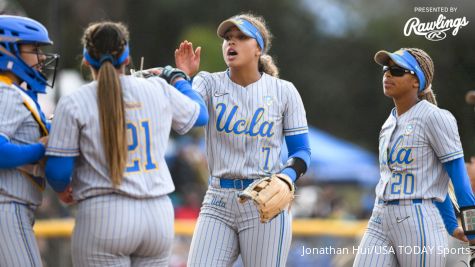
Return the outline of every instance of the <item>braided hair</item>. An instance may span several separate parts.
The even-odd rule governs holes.
[[[436,96],[432,89],[432,83],[434,75],[434,64],[430,56],[426,52],[421,49],[417,48],[402,48],[415,57],[423,72],[426,80],[426,86],[419,94],[419,98],[426,100],[432,104],[437,105]]]

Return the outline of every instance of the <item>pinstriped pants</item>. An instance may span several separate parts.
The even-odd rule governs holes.
[[[30,266],[42,266],[40,254],[33,231],[34,217],[34,211],[27,206],[22,204],[11,202],[13,203],[0,203],[0,266],[23,266],[27,267]]]
[[[285,211],[269,222],[264,224],[260,223],[258,211],[252,201],[248,201],[243,204],[238,203],[237,197],[239,192],[237,189],[226,189],[214,188],[210,185],[206,194],[192,240],[190,252],[187,265],[204,267],[231,266],[240,254],[245,267],[273,266],[285,266],[291,243],[291,214]]]
[[[445,266],[446,260],[446,256],[443,249],[448,247],[448,240],[441,216],[437,208],[432,202],[424,201],[424,203],[416,204],[411,203],[397,205],[375,204],[367,229],[361,242],[358,248],[358,252],[353,267],[422,267],[440,267]]]
[[[168,196],[163,196],[151,199],[136,199],[115,194],[99,196],[84,200],[79,203],[75,226],[72,238],[72,260],[74,266],[167,266],[174,235],[173,223],[174,217],[172,204]]]

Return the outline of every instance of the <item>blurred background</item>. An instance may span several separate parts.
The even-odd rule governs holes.
[[[102,20],[121,21],[128,25],[131,35],[130,47],[135,69],[139,68],[140,58],[144,56],[144,68],[174,64],[173,53],[179,42],[186,39],[203,48],[202,53],[201,70],[220,71],[226,68],[221,55],[221,41],[216,35],[217,24],[233,15],[248,11],[265,17],[275,39],[270,54],[276,59],[281,78],[293,82],[302,96],[311,130],[312,164],[308,174],[299,180],[297,198],[292,210],[295,220],[317,218],[314,232],[302,232],[295,234],[287,266],[350,266],[355,255],[313,255],[301,256],[303,246],[312,248],[357,246],[373,206],[375,186],[379,178],[377,159],[378,139],[380,128],[393,106],[392,100],[383,96],[381,67],[373,62],[373,55],[380,49],[393,51],[403,47],[417,47],[429,52],[435,63],[435,76],[433,86],[440,107],[451,111],[456,116],[467,162],[475,152],[475,107],[465,104],[465,93],[475,88],[475,20],[475,2],[467,0],[447,1],[421,0],[417,1],[369,0],[169,0],[0,0],[0,13],[29,16],[41,22],[47,27],[54,42],[53,50],[61,55],[56,86],[41,100],[47,113],[53,113],[55,104],[61,95],[75,89],[89,79],[87,72],[81,69],[81,35],[89,23]],[[206,186],[208,172],[204,152],[204,142],[201,129],[183,137],[173,136],[167,154],[168,164],[177,188],[173,196],[176,219],[193,219],[197,217]],[[453,37],[451,29],[443,41],[430,41],[418,35],[404,36],[403,31],[406,21],[415,16],[424,22],[437,20],[439,13],[453,19],[465,17],[470,22]],[[70,266],[69,237],[45,237],[38,238],[46,266]],[[74,215],[74,207],[63,207],[48,189],[43,204],[37,214],[39,219],[68,218]],[[185,266],[191,235],[177,234],[171,266]],[[359,226],[346,235],[337,235],[326,222],[355,222]],[[440,7],[457,7],[454,13],[430,12],[415,12],[414,7]],[[453,255],[455,263],[459,255]]]

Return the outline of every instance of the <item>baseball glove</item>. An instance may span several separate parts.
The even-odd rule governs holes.
[[[268,222],[290,206],[290,204],[294,198],[295,188],[290,178],[286,174],[274,174],[270,177],[266,177],[258,180],[249,185],[249,186],[238,195],[240,203],[243,203],[251,198],[256,205],[260,215],[260,221],[264,223]]]

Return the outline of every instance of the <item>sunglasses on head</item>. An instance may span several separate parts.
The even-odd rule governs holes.
[[[383,74],[389,71],[392,76],[400,77],[407,73],[414,74],[412,75],[416,74],[412,71],[398,66],[393,65],[395,66],[383,66],[383,71],[382,69]]]

